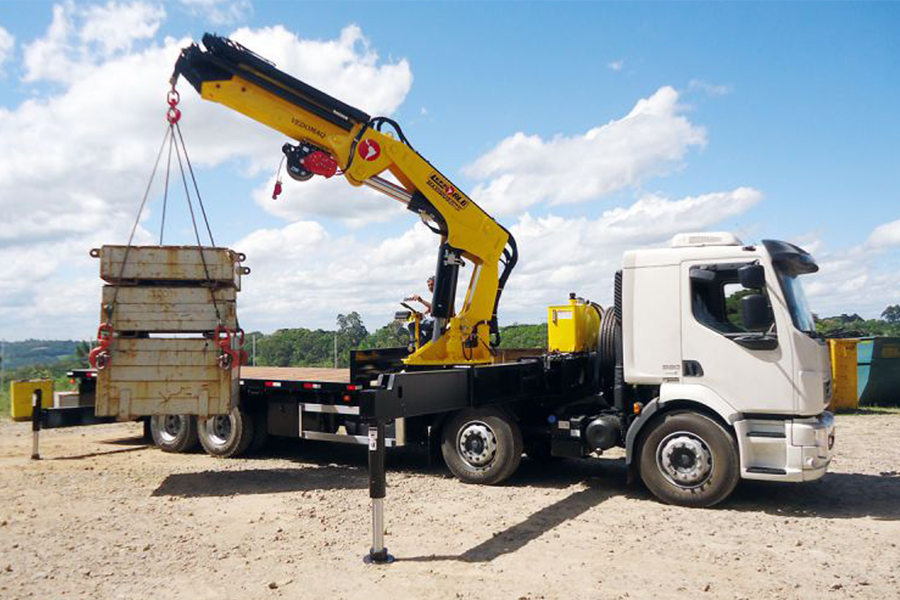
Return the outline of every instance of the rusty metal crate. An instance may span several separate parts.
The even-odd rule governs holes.
[[[111,361],[105,368],[99,371],[95,409],[96,416],[115,416],[122,420],[151,415],[188,414],[204,417],[229,413],[239,400],[239,368],[221,369],[218,362],[219,348],[213,340],[201,338],[114,338],[111,347]]]
[[[249,273],[249,269],[242,267],[240,263],[244,259],[243,255],[227,248],[203,247],[202,254],[197,246],[133,246],[126,252],[127,246],[115,245],[105,245],[98,249],[93,249],[90,255],[100,259],[100,275],[103,280],[109,283],[173,282],[201,282],[240,289],[241,275]]]
[[[236,308],[236,290],[232,288],[211,289],[207,287],[135,286],[122,286],[106,285],[103,289],[103,297],[101,311],[101,323],[107,320],[106,307],[112,305],[115,296],[111,322],[117,331],[141,331],[163,333],[195,333],[212,331],[217,327],[216,305],[224,326],[233,329],[237,327]],[[213,305],[213,294],[216,301]]]

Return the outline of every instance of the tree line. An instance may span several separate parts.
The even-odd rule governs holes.
[[[880,319],[863,319],[859,314],[842,314],[837,316],[822,318],[816,318],[816,330],[827,337],[900,337],[900,305],[889,305],[882,311]]]
[[[410,338],[408,330],[401,324],[393,322],[369,332],[358,312],[337,315],[335,329],[285,328],[269,334],[254,331],[246,336],[245,348],[250,354],[255,338],[255,364],[261,366],[327,367],[349,367],[350,350],[409,346]],[[60,389],[64,389],[67,383],[66,374],[68,370],[88,367],[87,357],[92,343],[85,341],[28,340],[5,344],[4,378],[0,385],[0,415],[9,413],[9,381],[31,379],[53,379]],[[845,314],[823,318],[816,317],[817,331],[827,337],[860,337],[877,336],[900,337],[900,305],[889,305],[878,319],[864,319],[857,314]],[[545,349],[547,341],[547,323],[537,324],[514,324],[501,327],[501,348],[522,348]],[[738,305],[739,297],[729,301],[728,312],[729,318],[738,318],[739,310]]]

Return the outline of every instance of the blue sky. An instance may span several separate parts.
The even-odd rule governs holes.
[[[621,120],[641,101],[668,87],[678,96],[667,123],[685,122],[702,141],[682,139],[675,156],[655,161],[633,181],[571,203],[548,192],[530,203],[503,207],[497,217],[502,223],[527,229],[528,219],[560,219],[533,245],[550,244],[578,219],[602,222],[605,212],[632,207],[648,195],[670,201],[749,188],[760,196],[710,222],[685,213],[684,227],[733,230],[750,241],[771,236],[807,244],[830,268],[810,291],[814,310],[877,315],[886,303],[900,303],[900,255],[900,118],[896,109],[900,78],[900,3],[537,3],[239,2],[196,0],[180,3],[137,3],[149,34],[127,38],[112,51],[97,51],[98,39],[85,43],[91,29],[90,3],[0,2],[0,25],[14,40],[0,66],[0,133],[5,119],[23,132],[28,102],[71,118],[103,121],[110,111],[138,112],[114,82],[99,78],[106,66],[166,45],[165,37],[198,39],[205,30],[228,35],[243,27],[252,33],[280,26],[298,40],[333,41],[351,24],[359,27],[358,54],[376,53],[375,66],[406,64],[409,80],[375,83],[399,92],[391,111],[418,150],[466,190],[488,194],[493,176],[471,169],[516,133],[538,137],[552,153],[555,140],[577,139],[593,128]],[[393,300],[421,278],[406,264],[400,276],[378,262],[379,277],[396,284],[387,296],[364,287],[346,289],[337,275],[342,261],[353,262],[360,252],[412,236],[413,215],[396,212],[354,222],[352,198],[344,208],[319,211],[309,206],[337,201],[327,193],[289,214],[253,199],[267,187],[280,158],[277,140],[264,152],[240,151],[241,136],[215,137],[215,121],[235,118],[219,107],[194,102],[182,123],[190,152],[199,144],[200,180],[219,242],[269,250],[261,240],[277,239],[291,224],[303,222],[303,240],[319,239],[309,259],[330,266],[324,272],[303,274],[303,254],[272,262],[251,285],[275,287],[271,309],[261,293],[249,301],[248,327],[269,330],[279,326],[332,326],[335,312],[358,309],[371,327],[390,319]],[[0,298],[0,339],[49,336],[55,319],[69,337],[91,337],[96,324],[92,304],[100,286],[86,262],[73,271],[60,262]],[[606,283],[624,248],[666,241],[672,232],[660,230],[657,238],[599,244],[591,252],[609,254],[591,264],[599,273],[584,272],[558,281],[527,268],[506,322],[540,320],[546,301],[563,297],[574,284],[606,302]],[[27,61],[39,41],[50,39],[55,8],[74,33],[57,50],[82,57],[71,75],[47,74]],[[140,198],[129,190],[131,196],[106,207],[104,221],[113,238],[126,231]],[[71,100],[81,68],[98,76],[99,114]],[[144,119],[140,135],[127,128],[110,134],[132,139],[132,152],[152,155],[163,131],[150,135]],[[335,299],[328,307],[300,309],[296,288],[313,280],[319,304]],[[80,294],[72,304],[34,300],[48,284]],[[41,183],[40,169],[23,176],[20,162],[3,193]],[[81,230],[59,232],[67,252],[101,238]],[[15,258],[41,255],[26,239],[14,239],[1,246]],[[136,191],[149,173],[151,162],[120,171]],[[185,218],[175,216],[173,241],[190,242]],[[85,195],[105,184],[75,173]],[[156,231],[158,196],[143,227]],[[136,3],[99,4],[118,15]],[[521,178],[512,158],[504,156],[504,172]],[[45,139],[22,138],[29,144],[54,144],[53,131]],[[548,179],[548,187],[569,166],[563,161]],[[573,164],[571,186],[588,169]],[[290,286],[276,273],[280,267],[294,276]],[[203,158],[213,145],[221,145],[220,156]],[[528,283],[546,285],[545,293],[535,295]],[[27,201],[44,206],[53,199],[36,197]],[[45,157],[55,173],[56,150]],[[161,99],[167,82],[154,83]],[[353,96],[365,103],[365,89]],[[195,94],[183,83],[182,94]]]

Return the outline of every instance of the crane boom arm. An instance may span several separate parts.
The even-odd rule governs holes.
[[[203,98],[222,104],[299,141],[299,146],[284,146],[290,175],[302,181],[316,174],[330,176],[338,169],[351,185],[366,185],[400,201],[424,220],[441,238],[436,270],[432,313],[436,320],[433,338],[408,357],[408,365],[442,365],[491,362],[491,334],[499,337],[496,315],[502,289],[518,258],[514,237],[411,147],[397,124],[386,117],[373,117],[277,69],[274,65],[230,39],[207,34],[203,38],[204,50],[194,44],[182,50],[172,78],[173,87],[179,76],[184,76]],[[456,312],[454,304],[458,271],[465,258],[474,264],[463,306]],[[381,130],[385,124],[394,128],[399,139]],[[388,171],[400,185],[381,176]]]

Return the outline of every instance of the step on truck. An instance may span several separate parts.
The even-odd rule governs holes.
[[[833,415],[826,410],[831,396],[830,365],[824,341],[816,333],[800,279],[819,269],[810,254],[793,244],[770,240],[748,246],[727,232],[676,235],[670,247],[625,252],[622,269],[615,274],[613,302],[606,310],[572,295],[568,303],[548,309],[548,350],[496,356],[496,363],[442,368],[412,367],[402,361],[410,352],[405,348],[355,351],[349,370],[242,367],[239,405],[231,414],[204,419],[175,415],[152,417],[153,438],[164,451],[186,451],[199,442],[215,456],[237,456],[274,436],[368,445],[368,422],[387,421],[386,446],[424,444],[439,450],[450,471],[464,483],[498,484],[513,476],[523,456],[589,457],[617,447],[625,449],[625,463],[653,494],[665,502],[689,506],[710,506],[726,499],[741,479],[799,482],[822,478],[831,460],[834,437]],[[81,380],[81,394],[90,394],[94,374],[87,370],[71,374]]]

